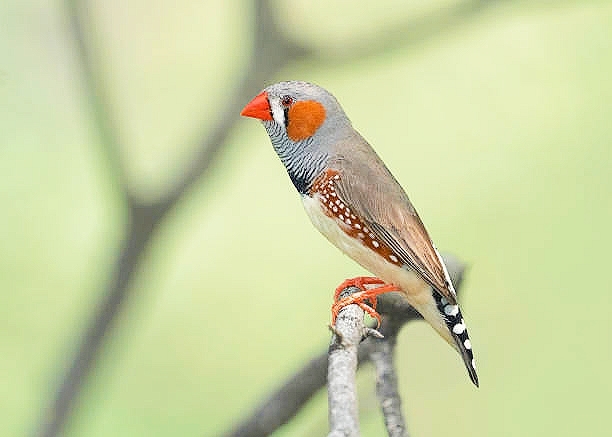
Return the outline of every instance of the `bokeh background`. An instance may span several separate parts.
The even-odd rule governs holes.
[[[309,50],[307,55],[288,63],[257,87],[287,79],[311,80],[334,92],[357,128],[374,146],[409,193],[439,247],[469,263],[461,298],[477,356],[482,388],[473,388],[457,355],[422,322],[405,327],[399,339],[397,361],[404,410],[413,436],[544,436],[604,435],[609,429],[612,346],[610,266],[612,195],[612,2],[601,1],[370,1],[272,1],[273,16],[286,37]],[[326,242],[311,226],[262,126],[235,114],[236,122],[206,175],[189,189],[156,230],[130,286],[131,296],[109,335],[64,434],[68,436],[121,436],[220,435],[253,409],[259,400],[327,345],[332,290],[340,282],[363,271]],[[4,0],[0,5],[0,435],[14,436],[32,433],[112,275],[128,221],[126,206],[92,111],[65,5],[59,2]],[[86,38],[95,56],[118,135],[127,184],[138,197],[152,202],[172,188],[188,168],[202,138],[214,127],[251,61],[254,5],[246,1],[136,1],[90,1]],[[313,436],[327,433],[326,395],[322,392],[276,436]],[[373,371],[366,367],[359,376],[362,435],[382,435],[384,428],[374,394]]]

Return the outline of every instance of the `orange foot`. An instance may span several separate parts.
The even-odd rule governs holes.
[[[393,284],[387,284],[381,279],[374,277],[358,277],[346,280],[335,289],[334,302],[332,306],[332,325],[334,325],[339,312],[344,307],[351,304],[356,304],[372,317],[377,320],[377,329],[380,325],[381,321],[381,317],[376,311],[376,297],[381,294],[401,290]],[[352,286],[359,288],[362,291],[354,293],[347,297],[339,299],[341,292],[346,288]],[[366,285],[381,285],[378,287],[368,288]],[[366,302],[369,302],[371,306],[367,305]]]

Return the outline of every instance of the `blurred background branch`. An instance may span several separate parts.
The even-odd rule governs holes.
[[[499,3],[512,1],[510,0],[466,0],[452,3],[445,7],[439,8],[423,16],[417,17],[408,17],[401,22],[388,27],[383,31],[364,42],[356,37],[356,43],[340,50],[333,48],[323,48],[313,53],[315,58],[327,66],[342,66],[348,63],[362,61],[366,58],[378,56],[383,53],[389,53],[410,46],[422,45],[442,35],[447,34],[459,26],[466,26],[473,20],[485,13],[489,8]]]

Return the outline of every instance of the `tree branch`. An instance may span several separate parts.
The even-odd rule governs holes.
[[[325,383],[328,363],[328,355],[326,350],[312,359],[293,375],[268,398],[262,402],[254,412],[234,429],[224,435],[228,437],[266,437],[291,419]]]
[[[223,437],[263,437],[271,434],[295,416],[299,411],[326,383],[326,372],[328,365],[328,351],[326,350],[318,354],[306,365],[289,378],[276,390],[260,403],[253,413],[232,430],[225,433]],[[397,336],[401,328],[410,321],[421,319],[420,315],[397,293],[389,293],[379,296],[377,302],[377,311],[384,317],[379,331],[387,339]],[[456,290],[459,295],[466,266],[453,255],[443,254],[444,260]],[[358,368],[372,360],[372,354],[378,350],[377,339],[368,336],[359,346],[358,353]],[[287,402],[287,396],[293,393],[299,395],[291,402]]]
[[[329,356],[327,380],[328,388],[328,412],[330,432],[327,437],[359,437],[358,400],[356,382],[356,374],[358,362],[358,347],[362,339],[367,333],[364,321],[364,311],[357,304],[351,304],[341,309],[336,320],[335,325],[330,327],[333,333],[332,340],[329,350]],[[340,297],[345,297],[360,289],[353,287],[349,287],[341,293]]]
[[[387,431],[389,437],[408,437],[405,421],[401,409],[401,399],[399,393],[393,357],[396,343],[396,337],[394,335],[375,341],[375,349],[370,355],[376,371],[376,391],[383,415]]]

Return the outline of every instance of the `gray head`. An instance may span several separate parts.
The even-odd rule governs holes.
[[[296,188],[302,193],[307,192],[314,179],[323,169],[332,152],[331,147],[341,139],[347,136],[352,129],[351,124],[335,97],[321,87],[307,82],[295,81],[287,81],[274,84],[266,88],[248,104],[244,108],[241,114],[261,120],[272,142],[273,146],[287,170]]]

